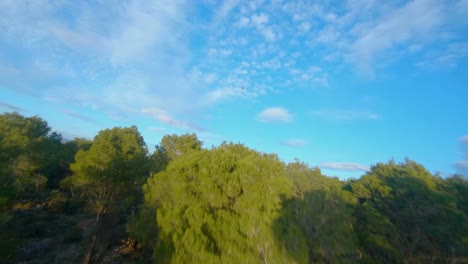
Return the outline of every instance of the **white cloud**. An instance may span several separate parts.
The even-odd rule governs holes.
[[[308,141],[304,139],[296,138],[290,138],[281,143],[283,143],[285,145],[292,147],[302,147],[308,144]]]
[[[370,26],[363,27],[359,32],[358,38],[352,43],[349,59],[358,66],[361,71],[368,72],[372,72],[372,65],[377,57],[384,51],[419,37],[424,37],[425,34],[433,33],[437,26],[441,24],[442,20],[442,12],[440,2],[435,0],[413,0],[400,8],[390,13]],[[364,26],[358,24],[357,26]]]
[[[316,40],[317,41],[322,43],[329,44],[335,42],[340,37],[340,33],[334,28],[330,26],[324,27],[326,28],[321,29]]]
[[[341,65],[329,67],[323,60],[333,58],[335,63],[343,63],[344,53],[356,66],[372,68],[380,56],[393,49],[414,50],[416,43],[421,49],[415,55],[424,56],[424,62],[454,65],[461,58],[466,58],[466,44],[461,37],[442,42],[447,50],[429,56],[426,50],[432,46],[427,43],[428,34],[437,36],[438,25],[446,26],[443,13],[457,6],[461,10],[466,6],[467,0],[460,0],[451,4],[435,0],[414,0],[402,5],[400,1],[385,3],[373,0],[350,0],[336,8],[328,2],[306,1],[266,1],[244,2],[238,0],[212,1],[165,0],[148,3],[138,0],[122,1],[54,1],[38,0],[33,2],[17,1],[0,1],[0,43],[9,45],[13,54],[25,54],[24,61],[12,59],[8,53],[0,54],[0,85],[16,90],[24,89],[40,98],[54,98],[59,101],[100,109],[109,114],[123,116],[142,112],[134,109],[164,109],[167,119],[160,113],[155,116],[172,126],[188,126],[185,122],[172,118],[183,116],[188,120],[211,105],[229,98],[245,99],[278,91],[285,86],[290,89],[328,86],[332,74],[339,74]],[[380,119],[379,115],[371,112],[334,110],[333,113],[315,113],[316,115],[336,119]],[[214,9],[201,17],[197,13],[200,7]],[[457,31],[447,27],[456,36]],[[57,14],[71,14],[65,17]]]
[[[328,87],[328,74],[319,67],[314,65],[310,65],[309,67],[304,69],[302,68],[297,68],[294,66],[290,66],[295,63],[288,63],[289,68],[287,67],[292,78],[286,81],[284,85],[291,86],[306,86],[306,88],[314,88],[318,86],[321,87]]]
[[[0,85],[7,83],[14,90],[24,89],[36,96],[43,98],[54,98],[55,103],[66,102],[102,110],[111,116],[124,116],[141,112],[133,110],[141,108],[150,108],[157,104],[158,109],[165,109],[167,116],[158,115],[159,119],[173,126],[187,126],[191,125],[166,117],[199,108],[203,105],[200,90],[216,81],[216,72],[209,73],[196,77],[190,74],[188,45],[186,39],[189,25],[186,21],[189,10],[186,1],[161,1],[150,3],[134,0],[122,3],[109,1],[89,3],[83,2],[49,2],[31,6],[22,2],[14,1],[0,3],[0,30],[5,33],[0,36],[2,42],[13,43],[16,50],[28,55],[24,61],[15,61],[15,66],[22,71],[21,77],[8,74],[9,78],[1,78]],[[71,11],[72,15],[66,19],[55,14]],[[223,48],[218,54],[228,55],[233,51]],[[0,67],[1,76],[7,72]]]
[[[217,25],[227,18],[232,12],[239,4],[240,0],[226,0],[222,2],[222,3],[216,11],[214,18],[214,25]]]
[[[269,19],[268,15],[264,13],[260,13],[258,14],[253,14],[251,17],[251,21],[255,26],[259,26],[259,27],[264,25],[264,24],[268,23]]]
[[[429,68],[452,67],[456,67],[460,61],[464,58],[468,57],[468,42],[453,42],[455,43],[448,44],[447,47],[435,53],[427,55],[426,58],[422,59],[417,65],[424,68]]]
[[[309,32],[312,27],[312,25],[308,22],[301,22],[303,23],[299,24],[299,29],[302,34],[304,34],[308,32]]]
[[[266,122],[291,122],[293,118],[291,114],[289,113],[287,109],[280,107],[269,107],[271,108],[267,108],[260,113],[259,113],[257,117],[259,121]]]
[[[258,31],[268,42],[272,42],[278,39],[278,36],[271,25],[268,25],[269,21],[269,17],[267,14],[263,13],[259,13],[251,15],[250,20],[251,24],[255,26],[255,27]]]
[[[154,108],[145,108],[140,110],[140,112],[146,115],[150,116],[163,123],[185,130],[190,130],[203,131],[203,129],[198,126],[193,124],[189,122],[182,121],[175,119],[169,115],[166,111],[160,109]]]
[[[217,75],[214,73],[208,73],[204,75],[204,79],[205,83],[210,84],[216,81],[217,79]]]
[[[209,48],[208,51],[208,55],[211,56],[227,56],[231,54],[232,54],[232,50],[227,49],[223,49]]]
[[[250,21],[251,20],[247,17],[241,17],[238,22],[238,25],[241,27],[245,27],[249,25]]]
[[[247,95],[247,92],[241,87],[237,87],[233,88],[231,87],[228,87],[224,88],[220,88],[209,92],[205,97],[206,102],[211,104],[218,101],[232,97],[236,97],[245,96]]]
[[[348,110],[328,109],[324,109],[320,110],[314,110],[310,112],[314,116],[330,120],[348,120],[346,121],[355,120],[376,120],[381,119],[381,115],[372,112],[355,110]]]
[[[260,30],[260,31],[267,41],[271,42],[276,40],[277,39],[277,35],[273,32],[273,28],[270,26],[266,26],[268,27],[264,27],[258,30]]]
[[[319,165],[319,167],[323,169],[337,170],[344,171],[365,171],[369,170],[369,167],[364,165],[354,163],[334,162],[326,162]]]

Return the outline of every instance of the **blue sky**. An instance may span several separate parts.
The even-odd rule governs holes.
[[[17,111],[25,115],[40,115],[67,138],[80,137],[91,138],[105,127],[137,125],[151,149],[166,134],[195,132],[207,147],[225,141],[240,142],[260,151],[277,153],[281,159],[290,162],[296,157],[312,166],[320,166],[326,174],[344,177],[359,177],[373,164],[391,159],[401,161],[406,157],[421,163],[432,172],[438,171],[445,175],[457,172],[468,173],[468,4],[468,0],[441,1],[436,0],[390,1],[363,0],[293,1],[278,0],[266,1],[207,0],[193,1],[114,1],[110,0],[92,1],[28,1],[0,0],[0,111]]]

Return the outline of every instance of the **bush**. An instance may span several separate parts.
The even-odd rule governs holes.
[[[77,197],[73,197],[69,199],[65,205],[65,213],[70,215],[75,214],[81,209],[82,209],[85,204],[85,201],[82,199]]]
[[[50,197],[46,203],[47,203],[47,207],[49,211],[56,212],[61,212],[65,210],[66,209],[66,205],[68,201],[68,197],[64,193],[57,191],[53,191]]]

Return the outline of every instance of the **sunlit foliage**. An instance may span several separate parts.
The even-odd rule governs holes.
[[[145,202],[157,209],[157,222],[160,232],[160,240],[154,251],[156,261],[176,263],[194,262],[199,263],[235,263],[239,262],[250,263],[264,262],[269,263],[286,263],[291,260],[276,240],[270,227],[281,209],[281,197],[291,195],[292,182],[284,176],[285,166],[275,155],[262,154],[238,144],[223,144],[211,150],[201,150],[187,153],[170,163],[166,170],[150,178],[145,188]]]

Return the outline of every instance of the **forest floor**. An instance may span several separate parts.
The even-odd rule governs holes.
[[[0,235],[0,254],[2,263],[21,263],[25,264],[58,263],[62,264],[71,263],[83,263],[86,256],[90,256],[90,263],[142,263],[136,259],[136,250],[135,243],[127,238],[125,220],[117,215],[103,215],[98,224],[94,215],[86,212],[81,205],[68,201],[59,203],[48,201],[41,203],[25,201],[14,204],[10,218],[2,229],[6,231]]]

